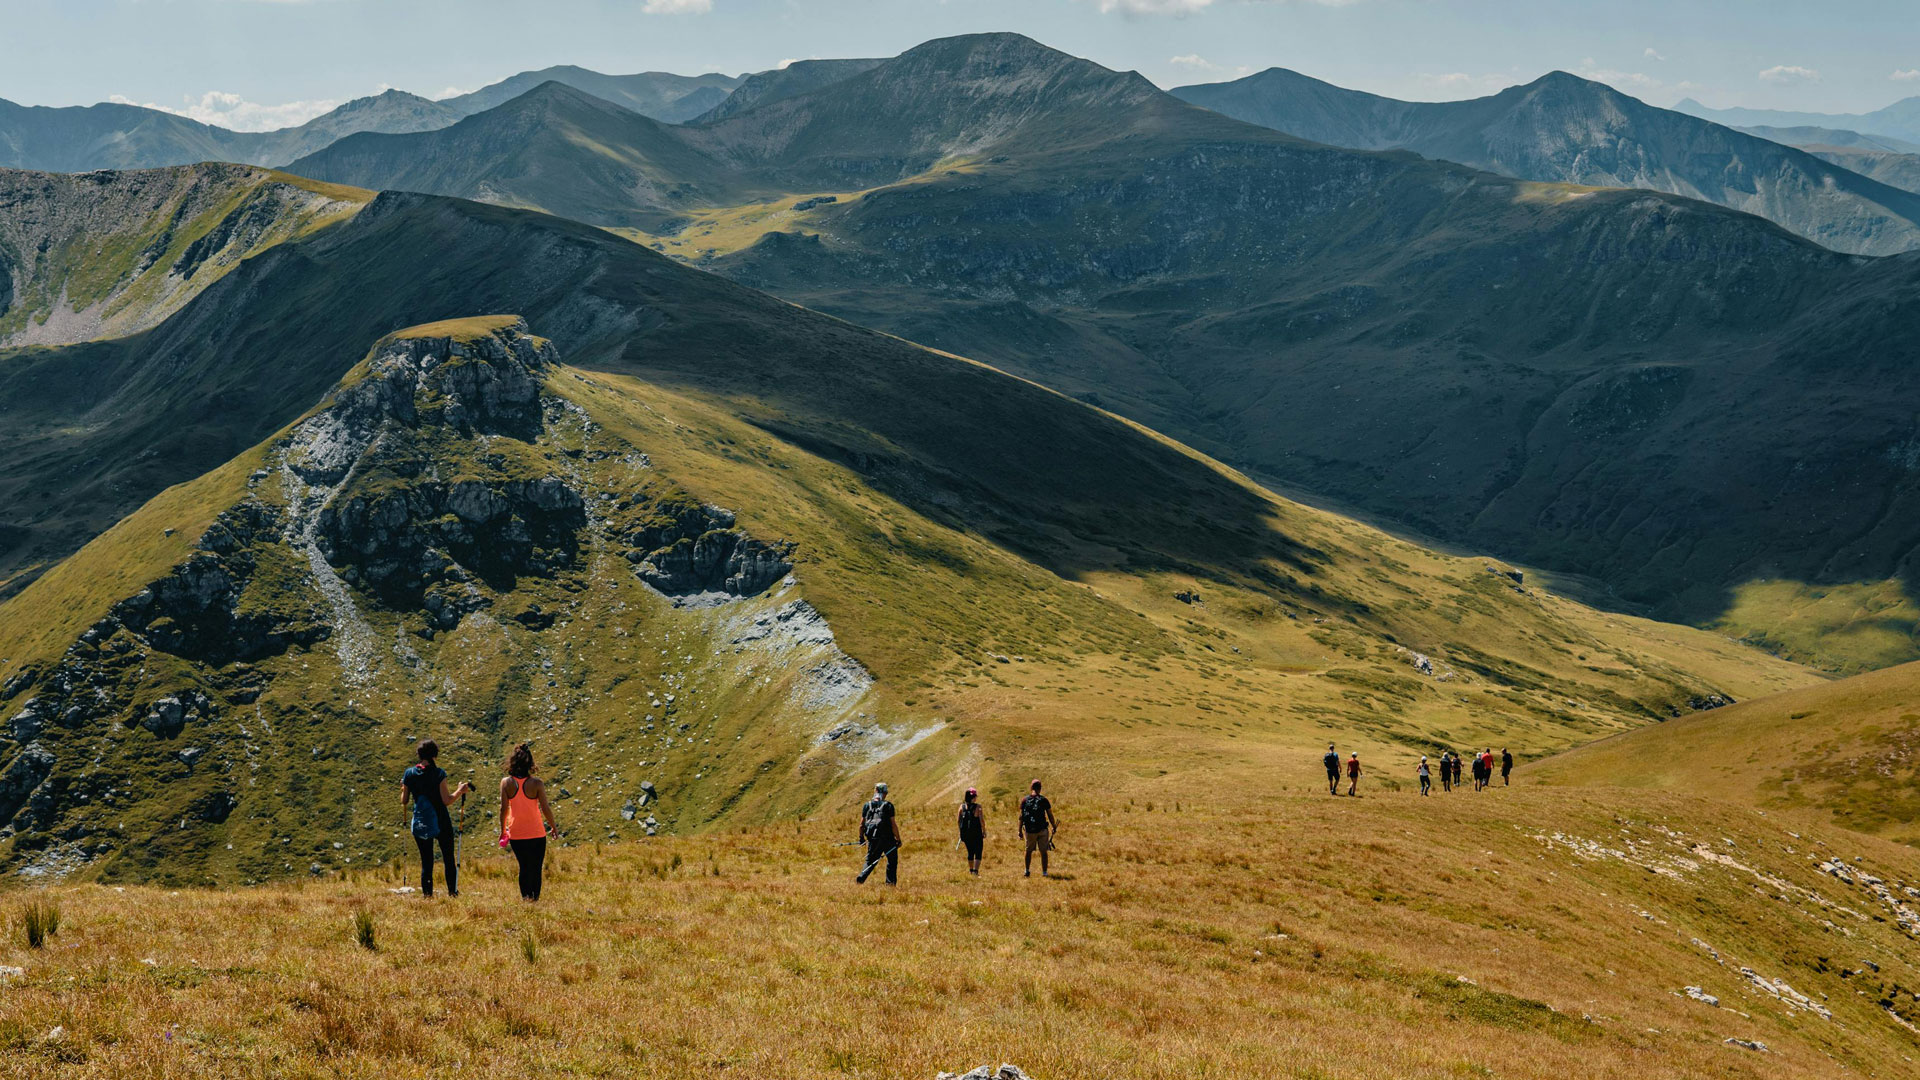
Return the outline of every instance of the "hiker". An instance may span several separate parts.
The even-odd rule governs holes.
[[[1043,877],[1050,877],[1049,858],[1053,835],[1058,826],[1049,801],[1041,792],[1042,782],[1035,778],[1030,785],[1030,794],[1022,799],[1019,816],[1019,832],[1026,842],[1025,876],[1031,877],[1031,864],[1034,853],[1038,851],[1041,859]]]
[[[1341,760],[1333,743],[1330,743],[1326,754],[1323,759],[1327,775],[1330,795],[1337,795],[1338,791],[1341,769]]]
[[[1357,783],[1361,773],[1361,766],[1356,752],[1351,752],[1346,766],[1349,783],[1348,796],[1356,796]]]
[[[1483,753],[1476,753],[1474,761],[1474,769],[1473,773],[1474,787],[1476,791],[1483,790],[1486,785],[1487,777],[1487,759]]]
[[[1417,771],[1420,787],[1420,795],[1425,796],[1430,795],[1432,782],[1430,768],[1427,757],[1423,755],[1420,760]]]
[[[1453,783],[1453,758],[1450,750],[1443,749],[1439,762],[1439,767],[1442,790],[1451,792]]]
[[[433,894],[433,843],[438,839],[445,866],[445,877],[448,893],[457,898],[456,834],[447,808],[449,803],[464,796],[473,786],[465,781],[450,793],[446,785],[446,773],[435,765],[439,748],[433,739],[422,739],[417,746],[417,763],[405,770],[401,779],[403,789],[401,805],[404,812],[412,801],[411,828],[419,852],[421,865],[421,893],[430,899]]]
[[[979,874],[985,836],[983,811],[977,799],[977,790],[971,787],[966,790],[958,815],[959,838],[966,850],[970,873],[976,876]]]
[[[543,781],[532,775],[536,767],[529,745],[522,742],[514,748],[507,765],[507,774],[500,783],[502,845],[510,848],[518,863],[520,892],[524,901],[533,902],[540,898],[548,834],[555,830],[555,820]]]
[[[898,885],[898,853],[902,842],[893,804],[887,799],[888,785],[882,782],[876,784],[874,797],[862,807],[860,839],[867,844],[867,863],[856,879],[856,883],[864,883],[879,863],[884,860],[886,864],[886,885]]]
[[[1490,786],[1494,767],[1494,761],[1491,747],[1486,747],[1483,752],[1482,759],[1483,764],[1482,771],[1482,789]]]
[[[1513,768],[1514,762],[1513,756],[1507,748],[1503,748],[1501,752],[1501,773],[1503,786],[1510,786],[1510,774]]]
[[[1452,757],[1451,768],[1452,780],[1454,788],[1460,788],[1462,785],[1462,780],[1463,760],[1461,755],[1455,754]]]

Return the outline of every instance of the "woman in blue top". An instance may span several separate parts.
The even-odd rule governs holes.
[[[427,897],[433,896],[433,850],[435,838],[439,840],[445,864],[445,877],[449,895],[458,896],[455,854],[455,836],[447,805],[471,790],[471,783],[464,783],[450,792],[446,785],[446,773],[436,765],[438,750],[435,740],[425,739],[417,745],[418,762],[403,773],[402,807],[404,811],[412,801],[411,825],[421,861],[421,891]]]

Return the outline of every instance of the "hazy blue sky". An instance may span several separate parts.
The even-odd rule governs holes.
[[[758,70],[795,58],[894,54],[930,37],[1011,29],[1117,69],[1136,69],[1163,86],[1231,78],[1275,64],[1392,96],[1431,99],[1477,96],[1559,67],[1606,81],[1658,105],[1692,95],[1708,104],[1862,112],[1920,92],[1920,0],[706,0],[0,0],[0,97],[27,104],[82,104],[111,99],[158,105],[231,126],[257,128],[298,122],[341,101],[392,86],[432,96],[476,88],[521,70],[569,62],[607,72]]]

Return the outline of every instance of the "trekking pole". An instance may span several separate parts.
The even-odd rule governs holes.
[[[874,868],[889,855],[900,850],[901,845],[897,844],[894,847],[876,857],[872,860],[863,868],[862,875],[863,877],[871,873]]]

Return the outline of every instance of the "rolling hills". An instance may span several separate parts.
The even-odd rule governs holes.
[[[1333,145],[1372,150],[1403,149],[1521,179],[1607,187],[1644,188],[1701,199],[1760,216],[1832,249],[1857,254],[1892,254],[1920,247],[1920,198],[1908,189],[1849,171],[1848,165],[1681,113],[1649,106],[1602,83],[1558,71],[1484,99],[1448,102],[1407,102],[1342,88],[1276,67],[1232,82],[1182,87],[1171,91],[1177,97],[1236,118]]]
[[[268,132],[237,132],[158,110],[135,105],[106,103],[81,107],[27,107],[0,100],[0,168],[55,172],[80,172],[107,169],[143,169],[217,161],[275,167],[317,150],[343,136],[360,131],[414,132],[443,127],[463,114],[426,98],[391,89],[374,96],[355,99],[300,126]]]
[[[902,793],[932,792],[1008,759],[1094,780],[1132,768],[1239,770],[1334,735],[1390,762],[1446,741],[1508,741],[1536,754],[1636,724],[1814,681],[1812,673],[1705,633],[1595,612],[1536,588],[1497,562],[1439,556],[1348,521],[1279,500],[1177,444],[1036,385],[759,295],[595,229],[530,212],[386,193],[351,218],[245,261],[156,328],[137,337],[1,355],[12,506],[44,559],[81,547],[0,606],[0,689],[7,701],[8,864],[40,874],[228,883],[385,860],[398,842],[365,824],[384,814],[387,774],[427,726],[474,769],[509,741],[537,734],[580,826],[611,837],[769,818],[818,805],[884,758]],[[260,798],[251,764],[286,777],[285,794]],[[512,304],[527,317],[459,317]],[[662,801],[638,814],[645,779]]]
[[[750,76],[728,76],[716,73],[688,76],[665,72],[650,72],[628,75],[610,75],[571,65],[562,65],[517,74],[473,92],[441,99],[440,104],[458,118],[493,109],[552,81],[664,123],[682,123],[719,106],[733,92],[750,80]]]
[[[1684,99],[1674,106],[1674,110],[1731,126],[1818,127],[1848,130],[1920,143],[1920,96],[1903,99],[1881,109],[1861,114],[1833,114],[1776,110],[1761,110],[1738,107],[1717,109],[1708,107],[1691,98]]]
[[[1909,258],[1866,260],[1831,253],[1753,217],[1673,195],[1522,182],[1395,152],[1360,152],[1312,144],[1182,103],[1147,84],[1009,34],[934,41],[858,75],[706,125],[665,127],[549,89],[532,99],[424,136],[353,136],[299,167],[324,179],[376,187],[413,187],[576,215],[800,304],[1000,366],[1124,414],[1265,478],[1426,535],[1587,578],[1594,597],[1764,640],[1777,629],[1741,589],[1755,581],[1902,590],[1909,558],[1907,362],[1920,265]],[[1794,655],[1841,671],[1864,659],[1814,642]],[[595,135],[551,139],[547,128]]]
[[[794,61],[782,67],[748,76],[719,104],[687,122],[698,124],[714,122],[762,105],[820,88],[872,69],[884,61],[880,59],[814,59]]]

